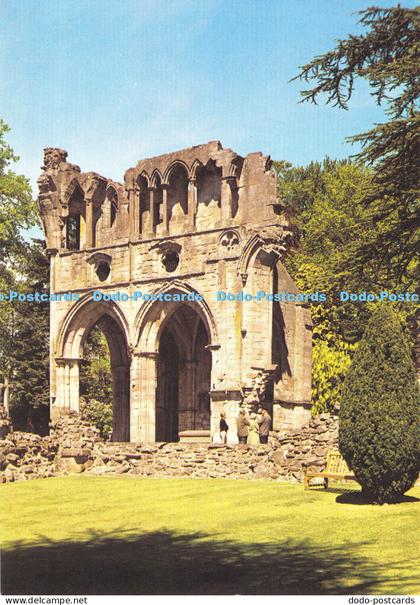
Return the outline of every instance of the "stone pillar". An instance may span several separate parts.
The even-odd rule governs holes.
[[[138,411],[138,424],[135,428],[135,432],[131,436],[131,441],[154,442],[156,433],[156,398],[157,376],[157,366],[158,352],[140,352],[135,355],[139,355],[139,392],[141,394]]]
[[[70,369],[69,365],[65,359],[63,369],[63,377],[64,387],[63,394],[64,398],[63,401],[64,407],[66,411],[70,410]]]
[[[93,219],[93,204],[92,199],[85,199],[86,217],[86,233],[85,248],[90,249],[94,247]]]
[[[50,336],[49,343],[49,359],[50,363],[49,365],[50,393],[50,412],[52,418],[53,412],[53,404],[56,399],[56,387],[57,369],[55,363],[54,351],[55,347],[55,338],[53,338],[53,331],[54,327],[53,318],[53,313],[51,308],[49,323]],[[56,273],[56,260],[57,250],[46,250],[50,257],[50,292],[55,293]]]
[[[137,235],[139,231],[138,222],[139,224],[139,219],[137,210],[138,204],[138,200],[136,200],[136,189],[133,187],[127,189],[129,202],[128,206],[129,214],[129,240],[134,241],[137,239]]]
[[[141,222],[140,194],[140,190],[139,187],[134,187],[133,192],[133,203],[134,225],[134,241],[138,240],[141,236],[142,229]]]
[[[142,386],[140,374],[141,359],[138,353],[133,352],[130,368],[130,442],[136,442],[140,441],[140,411],[142,400],[141,386]]]
[[[193,230],[195,229],[195,219],[197,204],[197,193],[196,178],[190,178],[188,188],[188,215],[190,228]]]
[[[169,185],[164,183],[161,185],[162,189],[162,214],[163,222],[162,224],[163,234],[168,234],[169,225],[168,214],[168,189]]]
[[[130,396],[128,375],[129,369],[126,365],[112,367],[113,389],[113,424],[112,441],[125,442],[130,440],[130,404],[129,400]]]
[[[56,372],[56,396],[54,404],[54,416],[64,412],[72,411],[79,412],[79,359],[67,358],[55,358]]]
[[[111,200],[107,197],[106,197],[103,203],[102,208],[102,218],[103,224],[107,230],[111,228]]]
[[[180,424],[179,431],[192,430],[196,430],[197,399],[196,388],[196,378],[197,362],[193,360],[185,360],[184,362],[185,372],[180,376],[179,393],[179,418]]]
[[[69,410],[79,413],[79,359],[72,359],[67,362],[68,367],[69,381]]]
[[[55,397],[52,398],[51,403],[51,416],[53,420],[63,411],[64,407],[64,361],[56,358],[55,361]]]
[[[150,230],[151,234],[155,234],[156,232],[155,210],[155,206],[157,199],[156,192],[156,188],[152,186],[148,188],[149,192],[150,208]]]
[[[231,184],[233,184],[235,180],[234,177],[222,177],[221,194],[221,214],[222,226],[230,223],[232,216],[232,193]]]

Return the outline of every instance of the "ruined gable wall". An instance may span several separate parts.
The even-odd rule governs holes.
[[[194,291],[202,295],[211,331],[210,347],[212,358],[211,385],[212,408],[211,431],[217,425],[219,413],[224,410],[233,423],[243,395],[259,372],[275,378],[275,404],[282,398],[295,405],[292,424],[304,421],[310,398],[310,322],[305,309],[287,309],[284,328],[292,335],[287,341],[288,364],[292,370],[291,380],[283,380],[276,368],[278,364],[272,342],[273,318],[271,301],[263,298],[257,302],[221,301],[217,299],[217,290],[238,293],[274,292],[273,272],[293,242],[293,232],[279,212],[276,200],[276,180],[270,169],[270,159],[260,153],[250,154],[244,158],[213,140],[207,144],[143,160],[125,173],[123,186],[93,172],[81,173],[79,167],[67,162],[67,153],[58,149],[45,149],[44,171],[40,179],[39,209],[43,218],[51,261],[51,292],[72,291],[81,297],[80,302],[62,300],[51,305],[51,380],[52,416],[68,410],[78,411],[78,361],[82,353],[83,338],[102,312],[110,312],[119,322],[130,355],[131,441],[150,439],[153,432],[153,399],[156,388],[156,344],[142,340],[142,331],[148,327],[148,319],[143,317],[148,304],[132,298],[136,292],[151,294],[171,290]],[[94,290],[118,293],[129,300],[103,303],[88,302]],[[179,264],[170,272],[166,264],[167,254],[178,254]],[[288,414],[285,408],[281,414],[274,412],[274,424],[277,429]],[[80,241],[69,240],[77,218],[79,222]],[[165,303],[157,303],[156,321],[159,313],[165,317]],[[105,277],[100,270],[102,264],[109,270]]]

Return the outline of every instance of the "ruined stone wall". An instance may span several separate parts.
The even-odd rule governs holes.
[[[313,419],[302,429],[271,436],[270,444],[253,447],[246,445],[235,445],[170,443],[158,444],[101,443],[95,448],[93,461],[87,472],[94,474],[124,474],[140,476],[173,477],[268,479],[295,481],[302,481],[306,467],[321,468],[325,466],[327,451],[337,445],[338,433],[338,418],[324,413],[319,417]]]
[[[59,416],[53,425],[51,433],[52,438],[59,446],[57,453],[57,469],[65,473],[79,472],[83,472],[94,456],[94,448],[101,440],[98,430],[87,421],[81,419],[79,415],[75,414]]]
[[[41,437],[35,434],[23,432],[10,432],[7,436],[0,441],[0,483],[17,481],[29,479],[44,478],[55,476],[60,473],[57,457],[59,446],[58,441],[52,437]]]
[[[50,436],[42,438],[28,433],[12,433],[0,443],[1,453],[0,482],[4,482],[53,476],[77,472],[99,475],[118,475],[123,474],[145,477],[174,477],[268,479],[290,481],[302,481],[306,467],[324,468],[328,450],[337,445],[338,431],[338,417],[324,414],[313,419],[301,429],[279,434],[272,433],[270,444],[253,447],[246,445],[231,445],[171,443],[144,444],[126,443],[105,443],[100,440],[97,430],[75,415],[62,416],[57,421]]]

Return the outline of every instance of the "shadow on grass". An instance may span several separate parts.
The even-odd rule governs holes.
[[[372,503],[365,500],[360,489],[352,489],[345,486],[340,486],[336,484],[332,487],[324,488],[322,484],[311,487],[310,492],[315,493],[337,493],[336,503],[343,504],[348,504],[372,506]],[[412,496],[403,495],[396,504],[420,502],[420,498]]]
[[[364,499],[361,491],[352,491],[348,490],[343,492],[336,498],[336,502],[342,504],[348,504],[361,505],[372,506],[372,504]],[[416,497],[403,495],[398,502],[394,503],[396,504],[411,503],[416,502],[420,502],[420,499]]]
[[[119,594],[123,595],[152,594],[356,594],[377,593],[385,588],[381,567],[359,557],[344,545],[339,548],[324,547],[316,548],[304,542],[290,542],[267,544],[242,544],[226,541],[196,533],[180,535],[165,531],[122,537],[120,533],[100,534],[91,531],[91,540],[81,542],[53,542],[43,538],[39,545],[24,546],[16,543],[10,550],[2,551],[2,594]],[[398,593],[404,592],[404,584],[399,582]]]

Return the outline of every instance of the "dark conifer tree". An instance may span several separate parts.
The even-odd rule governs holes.
[[[362,487],[363,495],[368,501],[382,504],[396,502],[414,483],[420,471],[420,392],[407,338],[396,314],[389,306],[381,305],[371,318],[344,383],[340,414],[339,449]]]
[[[338,41],[335,49],[315,58],[309,63],[303,66],[298,77],[304,81],[313,84],[312,88],[301,91],[302,100],[316,103],[320,100],[347,110],[358,77],[363,78],[370,84],[372,95],[378,104],[386,107],[387,121],[349,139],[363,147],[357,157],[374,168],[372,185],[366,192],[365,203],[374,210],[378,227],[375,239],[360,247],[358,254],[358,262],[367,262],[373,257],[380,259],[391,275],[399,279],[406,275],[416,280],[418,276],[418,264],[420,207],[418,202],[419,180],[418,159],[420,115],[419,110],[420,82],[419,72],[420,50],[419,44],[420,30],[420,7],[410,9],[397,6],[389,8],[369,7],[361,12],[360,24],[365,30],[359,35],[349,35],[347,39]]]

